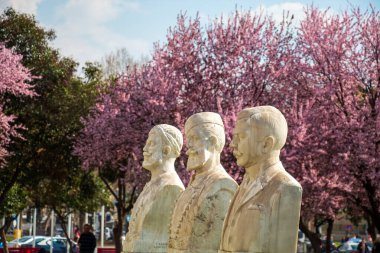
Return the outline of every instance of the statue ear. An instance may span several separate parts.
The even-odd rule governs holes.
[[[218,140],[217,139],[215,136],[210,136],[208,139],[211,145],[211,147],[215,147],[213,148],[217,149]]]
[[[165,145],[162,150],[162,153],[167,156],[168,155],[169,155],[171,151],[171,147],[167,145]]]
[[[268,153],[273,150],[275,142],[275,138],[272,136],[267,136],[264,141],[263,144],[262,149],[263,147],[263,153]]]

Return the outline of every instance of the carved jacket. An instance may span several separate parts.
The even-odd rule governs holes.
[[[176,172],[166,172],[154,180],[147,183],[138,198],[133,208],[129,225],[129,231],[124,242],[123,251],[126,252],[166,252],[169,234],[168,223],[169,225],[171,216],[176,200],[184,189],[183,184]]]
[[[170,226],[170,233],[168,253],[202,253],[217,252],[220,242],[220,236],[224,219],[230,202],[237,188],[237,184],[226,172],[222,166],[195,176],[186,190],[181,195],[178,199],[174,209]]]
[[[230,206],[224,223],[220,248],[219,253],[233,252],[238,253],[295,253],[296,251],[301,200],[302,189],[299,183],[290,175],[285,171],[281,163],[280,161],[274,165],[264,170],[256,180],[250,183],[248,175],[245,176],[241,185],[235,195]]]

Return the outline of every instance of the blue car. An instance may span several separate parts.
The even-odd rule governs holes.
[[[41,241],[36,244],[36,248],[40,248],[41,249],[40,252],[46,252],[46,253],[50,252],[50,248],[52,244],[53,252],[54,253],[66,253],[67,251],[67,247],[69,247],[68,242],[67,244],[67,239],[62,237],[47,237],[47,238]],[[73,241],[71,241],[74,253],[76,250],[77,246],[75,242]]]

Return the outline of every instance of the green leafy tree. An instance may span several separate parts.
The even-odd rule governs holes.
[[[109,199],[109,195],[102,181],[91,172],[85,172],[80,168],[76,168],[70,173],[65,174],[64,178],[45,178],[39,182],[38,189],[32,192],[32,198],[43,206],[47,207],[54,211],[60,221],[64,233],[67,239],[70,238],[66,224],[68,223],[68,216],[76,211],[83,212],[93,212],[99,209],[101,205],[108,205]],[[71,252],[73,248],[70,240],[68,240]]]
[[[62,219],[73,210],[92,210],[103,202],[105,198],[100,184],[87,173],[80,170],[81,165],[77,157],[72,154],[74,138],[82,127],[81,118],[89,114],[89,107],[93,105],[97,96],[103,89],[103,84],[100,80],[100,67],[95,64],[88,63],[84,69],[85,77],[81,79],[75,75],[77,64],[73,59],[62,57],[57,50],[50,46],[50,42],[56,37],[52,30],[47,30],[40,26],[33,16],[19,13],[10,8],[0,15],[0,41],[17,53],[23,55],[22,64],[31,70],[32,75],[38,77],[31,82],[38,96],[31,98],[26,98],[22,101],[16,100],[10,97],[6,109],[17,117],[16,123],[25,126],[22,140],[15,140],[10,150],[11,156],[7,157],[7,162],[1,172],[5,175],[0,178],[0,185],[9,185],[9,190],[3,192],[0,198],[0,207],[4,204],[6,200],[12,197],[11,193],[12,185],[19,184],[28,193],[28,197],[35,207],[48,206],[55,210]],[[92,191],[82,192],[81,188],[93,181]]]
[[[0,233],[1,241],[4,245],[3,248],[5,253],[9,253],[8,252],[6,237],[6,232],[10,226],[12,222],[16,217],[16,214],[20,213],[26,206],[25,199],[27,195],[25,190],[17,184],[14,184],[9,191],[0,208],[0,219],[4,218],[4,223],[0,228]]]
[[[64,160],[68,153],[67,140],[62,140],[62,135],[58,133],[57,122],[54,122],[55,116],[59,111],[59,105],[55,99],[57,92],[68,84],[72,78],[76,65],[73,60],[59,57],[58,51],[49,47],[49,43],[55,36],[53,31],[46,31],[38,25],[33,16],[18,13],[12,9],[6,9],[0,17],[0,42],[4,43],[7,48],[12,48],[17,53],[22,55],[22,64],[31,70],[31,75],[39,77],[31,82],[38,96],[31,98],[26,98],[21,101],[10,97],[6,110],[18,117],[16,122],[25,126],[25,130],[22,132],[23,140],[15,140],[9,151],[14,154],[7,159],[7,164],[1,171],[9,177],[1,179],[0,185],[11,186],[22,179],[22,184],[38,182],[39,177],[57,172],[60,167],[69,166],[73,159]],[[4,190],[0,198],[0,206],[8,193]]]

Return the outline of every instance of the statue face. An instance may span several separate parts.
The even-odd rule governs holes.
[[[208,146],[209,144],[207,140],[207,136],[205,136],[199,127],[194,127],[188,132],[186,132],[187,140],[187,145],[188,149],[186,153],[188,155],[187,168],[188,171],[196,170],[202,168],[210,158],[211,157],[211,153]]]
[[[233,138],[230,146],[233,150],[234,155],[237,160],[238,165],[246,168],[252,166],[258,162],[260,156],[258,150],[258,144],[256,135],[253,127],[249,125],[249,120],[243,119],[238,121],[234,129],[233,134]]]
[[[155,131],[151,131],[146,142],[146,144],[143,149],[143,157],[144,155],[143,167],[148,170],[151,170],[155,168],[162,163],[163,156],[162,153],[163,144],[160,135]]]

